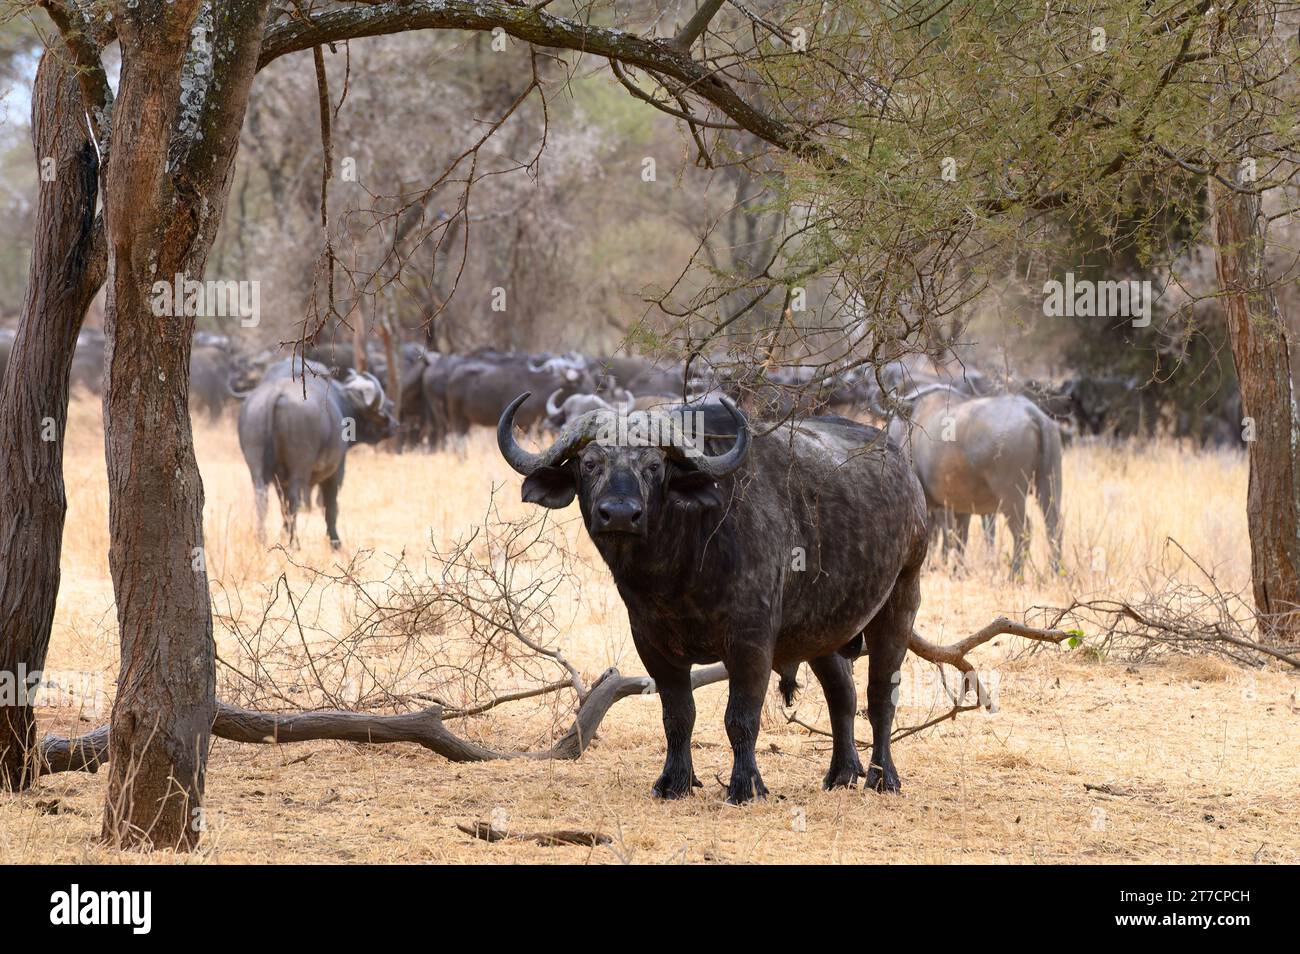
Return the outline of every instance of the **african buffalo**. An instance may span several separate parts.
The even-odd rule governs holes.
[[[267,503],[267,485],[274,483],[281,502],[284,525],[291,544],[296,543],[296,514],[300,505],[309,505],[311,487],[321,486],[329,541],[336,548],[341,544],[337,533],[338,495],[343,479],[346,453],[353,442],[374,444],[393,435],[398,427],[379,381],[373,375],[345,370],[334,372],[341,377],[320,377],[309,372],[305,378],[293,378],[293,365],[287,360],[271,367],[263,381],[245,398],[238,417],[239,441],[254,484],[258,537],[262,539]]]
[[[519,424],[528,429],[545,416],[547,395],[560,388],[564,393],[589,393],[595,390],[595,381],[590,371],[565,358],[540,358],[525,354],[493,359],[466,359],[449,372],[446,384],[446,414],[450,433],[464,435],[471,425],[494,426],[502,411],[522,387],[534,395],[520,409]]]
[[[1046,522],[1054,568],[1060,561],[1059,505],[1061,489],[1061,440],[1058,426],[1030,400],[1018,395],[972,398],[943,383],[924,386],[900,399],[911,408],[909,418],[895,418],[890,426],[891,435],[903,448],[915,466],[938,527],[951,523],[945,514],[955,513],[963,543],[968,515],[1005,514],[1013,537],[1012,573],[1018,573],[1022,565],[1027,534],[1026,497],[1032,487]]]
[[[663,798],[685,797],[698,782],[692,769],[691,738],[695,716],[689,671],[693,665],[722,660],[730,677],[725,722],[734,757],[726,798],[735,804],[767,793],[754,755],[761,710],[773,669],[786,676],[806,660],[822,685],[832,718],[833,752],[824,786],[848,786],[865,774],[869,787],[897,792],[900,782],[889,751],[895,687],[920,599],[919,576],[927,548],[925,497],[916,476],[898,448],[877,429],[839,418],[793,420],[757,437],[730,399],[697,411],[593,412],[568,423],[550,447],[537,455],[522,449],[512,435],[516,413],[529,397],[527,391],[509,404],[498,422],[498,445],[506,461],[523,476],[522,499],[550,508],[565,508],[577,497],[588,532],[610,570],[626,606],[636,648],[661,697],[668,758],[652,792]],[[870,655],[868,710],[873,733],[872,765],[863,773],[852,730],[857,699],[849,661],[865,648]]]
[[[191,407],[205,410],[210,421],[214,421],[219,417],[231,395],[228,386],[228,380],[231,370],[230,355],[221,348],[196,345],[191,351],[189,389]]]
[[[459,355],[428,352],[421,378],[421,397],[424,404],[429,445],[436,450],[443,445],[449,432],[447,401],[447,386],[452,373],[467,359]]]
[[[423,396],[422,380],[431,360],[435,360],[440,356],[435,352],[429,352],[420,344],[410,343],[403,346],[399,353],[400,371],[398,378],[400,389],[400,428],[398,444],[399,451],[405,447],[418,446],[429,426],[428,408]]]

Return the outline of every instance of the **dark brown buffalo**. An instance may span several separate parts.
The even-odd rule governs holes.
[[[586,365],[563,357],[511,355],[498,358],[468,359],[459,363],[447,376],[445,400],[449,433],[464,435],[472,425],[495,426],[502,412],[522,387],[533,395],[518,409],[518,423],[527,429],[540,422],[546,414],[547,397],[559,389],[563,395],[595,392],[595,378]]]
[[[840,418],[797,419],[755,437],[731,400],[701,410],[632,412],[619,420],[619,411],[596,411],[569,422],[552,445],[538,455],[523,450],[512,435],[516,413],[529,397],[525,392],[508,405],[498,424],[498,445],[507,462],[524,477],[523,500],[551,508],[564,508],[577,499],[591,538],[610,570],[627,608],[634,644],[661,697],[668,758],[652,792],[665,799],[686,796],[697,783],[692,765],[691,738],[695,717],[689,670],[694,665],[722,661],[729,675],[729,698],[724,721],[734,757],[726,798],[737,803],[766,794],[755,754],[761,709],[773,669],[786,676],[806,660],[823,687],[832,719],[833,753],[824,786],[848,786],[864,774],[869,787],[897,792],[901,784],[889,750],[895,689],[920,599],[919,575],[927,550],[926,500],[916,476],[899,449],[878,430]],[[873,737],[872,763],[864,773],[853,741],[856,694],[849,658],[869,652],[868,711]],[[709,435],[702,445],[690,435],[694,432]]]

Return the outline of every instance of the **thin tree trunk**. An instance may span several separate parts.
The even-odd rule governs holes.
[[[189,361],[194,318],[176,301],[168,314],[155,314],[153,284],[180,276],[200,282],[228,195],[236,148],[259,51],[268,0],[232,0],[212,7],[211,61],[187,75],[209,77],[207,94],[192,121],[199,133],[176,139],[182,80],[199,0],[142,0],[135,8],[119,7],[117,21],[124,57],[117,104],[114,154],[106,178],[106,225],[109,255],[105,437],[110,497],[110,566],[116,598],[121,647],[119,682],[110,727],[111,766],[103,828],[104,839],[116,844],[191,849],[199,839],[206,761],[215,709],[215,657],[203,545],[203,488],[195,457],[188,408]]]
[[[27,690],[35,686],[45,662],[60,580],[59,561],[66,506],[63,476],[63,456],[70,368],[78,333],[88,306],[104,280],[105,257],[102,232],[96,228],[95,213],[99,169],[96,151],[86,128],[82,94],[64,53],[58,46],[41,58],[33,91],[32,116],[33,141],[38,166],[53,170],[53,178],[40,181],[34,243],[23,311],[0,395],[0,676],[16,694],[0,693],[0,789],[26,788],[35,781],[35,718]]]
[[[1251,543],[1253,595],[1264,628],[1281,640],[1300,632],[1300,493],[1300,423],[1294,398],[1287,327],[1267,275],[1260,197],[1237,192],[1211,179],[1217,252],[1216,266],[1244,411],[1253,429],[1249,443],[1248,529]]]
[[[1216,246],[1216,270],[1247,423],[1242,426],[1248,439],[1249,475],[1247,506],[1248,530],[1251,544],[1253,594],[1264,640],[1291,641],[1300,631],[1300,423],[1294,395],[1287,327],[1268,274],[1262,198],[1252,180],[1235,189],[1211,175],[1209,186]],[[1216,94],[1226,108],[1214,135],[1235,162],[1248,157],[1246,143],[1266,149],[1266,119],[1247,86],[1259,81],[1252,74],[1252,57],[1229,55],[1235,49],[1248,50],[1259,42],[1268,42],[1258,4],[1249,3],[1236,8],[1220,36],[1224,56],[1223,79]],[[1227,167],[1223,175],[1229,182],[1236,178],[1237,168]]]

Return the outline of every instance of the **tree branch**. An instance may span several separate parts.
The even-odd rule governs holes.
[[[304,16],[274,25],[266,31],[258,65],[259,69],[281,56],[323,43],[422,29],[457,29],[489,32],[498,28],[516,39],[546,47],[571,50],[602,57],[670,76],[681,83],[685,91],[706,100],[756,137],[801,156],[820,157],[823,151],[804,134],[748,103],[709,66],[694,60],[671,39],[648,39],[613,29],[599,28],[549,14],[537,8],[494,0],[413,0],[344,8]]]
[[[712,19],[717,13],[723,4],[724,0],[704,0],[690,19],[674,37],[672,42],[677,46],[683,49],[687,49],[704,33]]]
[[[473,762],[520,758],[544,760],[575,760],[585,751],[610,708],[621,699],[635,695],[655,694],[655,682],[647,676],[625,677],[612,667],[596,681],[580,706],[572,727],[548,749],[535,752],[501,752],[464,740],[444,727],[440,705],[417,712],[388,715],[329,710],[288,713],[261,712],[218,702],[212,733],[216,737],[248,744],[278,744],[328,739],[368,744],[412,741],[453,762]],[[40,744],[41,774],[71,771],[95,772],[109,759],[109,729],[106,725],[77,738],[46,736]],[[693,690],[726,679],[726,669],[719,664],[692,672]]]
[[[284,713],[261,712],[218,702],[212,733],[216,737],[249,744],[278,744],[329,739],[367,744],[401,742],[416,743],[453,762],[473,762],[521,758],[543,760],[576,760],[585,751],[613,704],[629,696],[656,694],[656,682],[647,676],[622,676],[616,668],[609,668],[595,682],[583,698],[570,729],[548,749],[532,752],[502,752],[462,739],[444,726],[442,706],[434,706],[418,712],[387,715],[331,710]],[[934,663],[952,665],[965,675],[975,671],[965,654],[998,635],[1007,634],[1056,644],[1072,636],[1070,632],[1035,628],[1000,617],[969,637],[949,646],[936,645],[913,633],[908,647],[917,655]],[[77,738],[46,736],[40,744],[41,772],[96,771],[109,758],[108,726],[104,726]],[[727,672],[721,663],[691,671],[691,690],[726,680]],[[964,704],[964,692],[949,712],[920,726],[898,730],[895,740],[977,707]],[[988,697],[976,676],[975,685],[981,702]],[[791,721],[814,731],[821,731],[792,717]]]
[[[108,82],[99,51],[112,37],[97,38],[92,20],[71,0],[68,6],[58,0],[40,0],[40,5],[45,9],[61,35],[76,67],[76,75],[101,157],[101,167],[108,150],[112,131],[113,92]]]

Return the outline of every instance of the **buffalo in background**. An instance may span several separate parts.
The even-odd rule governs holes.
[[[931,384],[900,398],[908,410],[890,423],[890,436],[904,449],[917,472],[926,495],[934,529],[946,528],[955,520],[957,537],[964,546],[970,517],[1005,514],[1013,540],[1012,574],[1021,572],[1027,540],[1027,498],[1032,490],[1044,515],[1054,567],[1059,564],[1061,542],[1059,520],[1060,510],[1062,445],[1058,426],[1031,401],[1019,395],[974,397],[942,384]]]
[[[398,426],[380,383],[372,374],[344,369],[321,375],[315,370],[324,366],[308,360],[305,375],[295,376],[294,371],[303,369],[301,358],[272,365],[263,381],[245,397],[238,416],[238,439],[254,485],[256,523],[260,540],[264,531],[268,485],[274,485],[281,503],[285,531],[291,545],[296,543],[296,517],[299,506],[310,505],[312,487],[321,487],[328,537],[333,548],[341,545],[337,525],[339,491],[343,483],[346,453],[354,442],[374,444],[393,436]]]
[[[582,355],[496,355],[473,358],[459,362],[449,371],[445,388],[446,420],[449,434],[464,435],[472,425],[494,427],[504,409],[521,390],[528,390],[533,394],[518,411],[519,425],[528,428],[538,424],[546,414],[547,397],[558,391],[563,394],[590,393],[596,391],[596,379]]]

